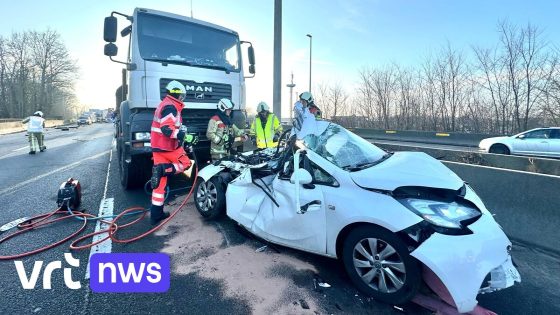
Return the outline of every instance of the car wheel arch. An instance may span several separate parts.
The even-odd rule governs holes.
[[[510,155],[513,151],[511,145],[506,143],[500,142],[494,142],[496,143],[492,143],[488,148],[488,152],[490,152],[492,148],[493,147],[497,146],[501,146],[506,147]]]
[[[369,226],[385,230],[391,233],[396,233],[390,230],[385,227],[375,223],[369,222],[361,221],[359,222],[354,222],[347,225],[343,227],[337,235],[335,246],[336,254],[337,259],[341,259],[342,255],[342,251],[345,240],[351,231],[359,227],[364,226]]]

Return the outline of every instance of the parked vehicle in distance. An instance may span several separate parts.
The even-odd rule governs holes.
[[[543,128],[536,128],[511,136],[495,137],[484,139],[479,143],[479,148],[485,152],[497,154],[506,154],[538,156],[560,158],[560,127],[545,127]]]
[[[77,121],[77,125],[91,125],[92,123],[91,118],[88,116],[80,116]]]

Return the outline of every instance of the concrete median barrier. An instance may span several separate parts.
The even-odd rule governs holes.
[[[26,125],[21,123],[21,120],[16,120],[18,121],[0,122],[0,135],[4,134],[8,134],[18,132],[25,131],[26,129]],[[47,120],[45,121],[45,125],[48,129],[49,128],[55,127],[63,124],[65,122],[62,120]]]
[[[555,175],[560,176],[560,159],[553,159],[529,157],[493,154],[478,152],[466,152],[454,150],[426,148],[422,147],[415,147],[414,144],[408,145],[398,145],[382,143],[376,143],[374,139],[372,142],[385,150],[394,151],[419,151],[424,152],[438,159],[448,161],[460,162],[469,164],[485,166],[543,174]]]
[[[494,214],[497,221],[503,228],[506,234],[513,239],[545,249],[560,253],[560,198],[558,194],[560,186],[560,177],[547,175],[525,173],[482,167],[474,165],[460,164],[456,162],[443,162],[454,172],[471,185],[484,202],[487,208]]]
[[[391,140],[396,141],[419,142],[423,143],[440,144],[477,147],[480,141],[486,138],[498,136],[497,135],[474,133],[437,132],[427,131],[410,131],[388,130],[367,129],[359,128],[352,128],[351,131],[366,139]]]

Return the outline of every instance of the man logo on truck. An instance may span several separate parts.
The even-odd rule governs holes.
[[[196,87],[193,85],[186,85],[185,87],[187,91],[204,92],[208,92],[212,93],[213,92],[212,87],[208,87],[196,86]]]

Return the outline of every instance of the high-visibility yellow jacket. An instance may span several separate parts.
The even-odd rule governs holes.
[[[272,148],[278,146],[278,142],[273,142],[274,135],[282,133],[283,129],[278,118],[274,114],[270,113],[267,118],[264,128],[261,121],[260,116],[257,115],[251,126],[251,134],[256,136],[256,143],[258,148]]]

